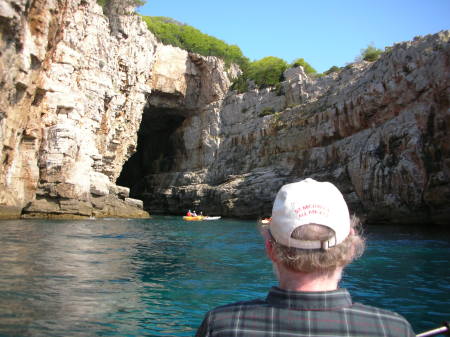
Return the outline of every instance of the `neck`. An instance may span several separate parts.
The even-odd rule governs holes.
[[[329,273],[309,273],[297,272],[287,269],[283,266],[277,265],[280,288],[288,290],[308,292],[317,291],[332,291],[337,289],[342,273],[342,268],[339,268]]]

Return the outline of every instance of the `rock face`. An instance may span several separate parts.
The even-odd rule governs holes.
[[[353,210],[371,222],[448,224],[450,219],[449,92],[449,31],[395,45],[375,63],[358,63],[325,77],[309,77],[301,67],[287,70],[281,88],[254,89],[242,95],[229,90],[230,81],[240,70],[213,57],[204,57],[158,43],[138,16],[130,13],[131,9],[109,8],[107,17],[94,0],[56,1],[0,0],[0,144],[2,151],[0,178],[0,218],[23,217],[71,218],[76,217],[147,217],[147,212],[181,214],[191,207],[212,215],[252,218],[270,214],[274,195],[282,184],[309,177],[337,183]]]
[[[24,0],[0,0],[0,30],[1,34],[0,75],[0,144],[2,148],[2,169],[0,173],[0,218],[23,217],[67,217],[108,216],[141,217],[148,216],[140,201],[129,198],[128,189],[115,185],[124,163],[136,150],[136,143],[145,105],[155,100],[157,108],[167,112],[164,97],[168,95],[177,96],[180,100],[175,107],[183,106],[188,116],[199,106],[221,98],[228,89],[229,82],[222,62],[214,58],[203,58],[179,49],[159,44],[139,17],[131,9],[121,8],[120,2],[108,8],[108,18],[94,0],[63,1],[45,0],[30,3]]]
[[[178,146],[174,154],[174,163],[169,170],[148,175],[136,191],[148,207],[156,212],[178,213],[181,209],[195,208],[207,213],[251,218],[270,214],[272,202],[276,192],[282,184],[310,177],[334,182],[343,191],[352,211],[375,223],[421,223],[448,224],[450,219],[449,85],[449,31],[396,45],[375,63],[364,62],[348,66],[339,72],[320,78],[309,78],[301,68],[287,70],[281,91],[256,90],[243,94],[230,93],[223,101],[214,102],[204,107],[198,114],[186,119],[172,137]],[[274,112],[264,117],[263,110]]]
[[[117,215],[126,216],[149,216],[142,208],[126,207],[117,193],[113,182],[120,172],[123,163],[133,152],[141,117],[140,111],[145,103],[145,93],[149,91],[146,83],[150,74],[141,70],[151,68],[154,39],[136,17],[126,16],[116,22],[118,34],[111,35],[108,21],[99,6],[85,1],[37,1],[30,5],[25,1],[1,1],[2,14],[2,55],[0,61],[2,83],[1,106],[1,134],[3,171],[0,175],[0,204],[24,209],[24,216],[44,216],[56,217]],[[105,202],[125,206],[119,207],[122,211],[107,212],[103,206]],[[128,31],[134,33],[126,37]]]

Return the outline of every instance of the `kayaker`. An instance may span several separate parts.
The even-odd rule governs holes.
[[[191,211],[189,209],[186,215],[186,216],[191,217],[192,215]]]
[[[334,185],[328,182],[319,182],[309,178],[299,182],[284,185],[277,194],[273,205],[271,221],[262,228],[267,255],[272,262],[279,284],[271,288],[266,298],[234,303],[218,307],[208,312],[197,331],[196,336],[250,336],[255,337],[278,336],[340,336],[355,337],[380,336],[391,337],[396,336],[411,337],[415,336],[410,324],[405,318],[394,312],[353,302],[348,291],[338,287],[344,267],[360,256],[364,252],[365,240],[358,231],[359,220],[355,217],[350,218],[347,205],[342,195]]]

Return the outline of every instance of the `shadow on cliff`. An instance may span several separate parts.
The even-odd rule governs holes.
[[[137,150],[124,165],[121,173],[117,181],[118,185],[125,186],[130,188],[130,196],[140,198],[144,188],[144,178],[151,174],[170,171],[174,163],[175,144],[173,143],[171,135],[179,128],[185,118],[174,110],[165,108],[158,108],[146,106],[143,113],[142,120],[138,133]]]

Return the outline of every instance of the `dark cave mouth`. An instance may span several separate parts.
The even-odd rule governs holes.
[[[142,199],[142,194],[145,189],[145,177],[152,174],[166,172],[170,171],[173,167],[175,160],[176,152],[179,147],[175,133],[182,124],[186,117],[186,112],[181,110],[166,108],[159,108],[147,106],[144,110],[140,127],[138,132],[138,136],[136,152],[124,163],[122,170],[117,180],[116,184],[130,188],[130,196],[138,199]]]

